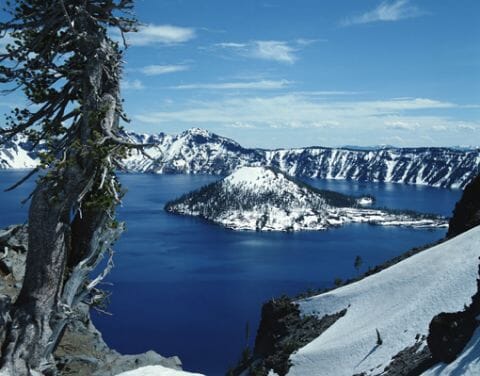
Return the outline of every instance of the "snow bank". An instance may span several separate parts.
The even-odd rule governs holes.
[[[191,373],[187,372],[164,367],[165,366],[156,365],[152,366],[141,367],[137,369],[117,374],[117,376],[205,376],[197,373]]]
[[[480,226],[461,235],[409,258],[383,271],[350,285],[307,299],[298,301],[302,313],[306,315],[316,315],[320,317],[340,311],[347,308],[347,313],[319,337],[291,356],[292,366],[288,375],[302,375],[348,376],[363,372],[367,375],[379,375],[393,356],[405,348],[415,344],[417,334],[427,335],[430,321],[437,313],[461,311],[471,300],[471,296],[475,293],[480,251]],[[377,328],[384,343],[377,347]],[[478,336],[472,341],[478,343]]]

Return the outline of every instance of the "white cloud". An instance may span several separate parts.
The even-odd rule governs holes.
[[[138,69],[138,70],[142,73],[148,76],[151,76],[160,75],[178,72],[185,71],[189,70],[191,68],[187,65],[149,65]]]
[[[425,98],[407,98],[371,101],[349,101],[327,100],[305,95],[291,94],[274,96],[230,97],[220,100],[193,102],[183,108],[166,111],[145,113],[134,116],[140,122],[155,124],[168,123],[215,124],[222,125],[238,123],[250,124],[256,127],[307,128],[346,127],[369,129],[374,128],[384,130],[390,128],[402,129],[415,127],[426,128],[440,125],[459,126],[453,120],[446,118],[420,115],[419,111],[424,110],[458,108],[456,104]]]
[[[457,127],[459,131],[463,131],[472,132],[480,129],[479,125],[477,123],[476,125],[467,123],[459,123]]]
[[[125,90],[143,90],[145,87],[143,83],[140,80],[136,79],[134,80],[125,80],[121,82],[121,88]]]
[[[234,82],[212,83],[205,83],[191,84],[179,85],[172,88],[179,89],[198,89],[221,90],[268,90],[281,89],[285,88],[291,84],[291,82],[287,80],[258,80],[260,81],[242,82]]]
[[[256,128],[253,124],[240,122],[234,122],[232,123],[227,125],[228,128],[248,129],[251,129]]]
[[[386,120],[385,123],[386,127],[390,129],[397,130],[411,131],[416,129],[419,127],[419,123],[413,123],[405,121],[399,120]]]
[[[439,132],[443,132],[448,130],[448,127],[445,125],[434,125],[433,127],[432,125],[432,130]]]
[[[223,48],[242,49],[247,48],[248,44],[243,43],[227,42],[221,42],[223,43],[218,43],[214,45],[217,47]]]
[[[303,39],[298,39],[297,41],[293,42],[270,40],[257,40],[246,43],[227,42],[215,44],[213,48],[218,48],[230,51],[238,55],[250,58],[273,61],[281,63],[292,64],[298,60],[297,52],[301,49],[313,43],[314,41]]]
[[[130,45],[137,46],[145,46],[159,44],[167,45],[183,43],[195,39],[196,35],[194,28],[181,27],[170,25],[158,25],[149,24],[140,27],[138,32],[127,34],[127,41]]]
[[[301,46],[308,46],[317,42],[327,42],[328,40],[324,38],[320,39],[312,39],[304,38],[300,38],[296,40],[296,43]]]
[[[254,47],[251,51],[251,56],[261,59],[267,60],[271,60],[290,64],[294,63],[298,59],[295,55],[295,49],[286,42],[280,41],[254,41]]]
[[[348,26],[356,24],[363,24],[377,22],[397,21],[403,19],[417,17],[425,14],[417,7],[410,4],[410,0],[384,0],[374,9],[365,13],[347,18],[341,22],[341,26]]]
[[[366,92],[352,91],[351,91],[329,90],[326,90],[322,91],[303,91],[297,92],[295,93],[299,95],[312,96],[351,96],[356,95],[363,94]]]
[[[355,97],[328,97],[295,93],[279,95],[255,95],[251,96],[239,95],[233,96],[229,93],[222,99],[194,100],[176,104],[168,108],[162,107],[161,111],[152,110],[132,115],[134,119],[146,127],[174,125],[178,127],[190,127],[194,126],[231,128],[233,132],[249,131],[251,127],[260,132],[270,131],[272,135],[277,135],[284,140],[275,146],[279,147],[288,145],[305,146],[314,142],[330,146],[350,144],[361,145],[372,145],[381,143],[408,146],[438,146],[468,144],[474,139],[480,139],[480,121],[460,118],[458,114],[463,105],[429,98],[397,98],[381,100],[359,100]],[[255,140],[254,146],[272,147],[272,138]],[[441,110],[441,115],[431,115],[436,110]]]

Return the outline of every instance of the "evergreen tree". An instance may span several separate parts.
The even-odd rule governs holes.
[[[135,31],[137,21],[131,14],[134,0],[6,0],[3,9],[5,22],[0,23],[1,36],[10,36],[13,41],[0,56],[0,83],[4,84],[5,91],[20,89],[32,105],[12,112],[1,132],[0,142],[6,142],[17,135],[25,135],[34,146],[44,142],[46,149],[41,155],[41,165],[13,187],[17,186],[37,171],[42,170],[32,195],[28,219],[28,233],[29,251],[27,257],[25,278],[18,298],[10,308],[10,320],[0,338],[4,338],[0,374],[16,375],[55,374],[56,369],[52,355],[68,322],[74,319],[75,307],[81,302],[93,303],[101,298],[101,293],[96,287],[111,267],[112,244],[122,231],[122,225],[115,220],[115,208],[123,194],[115,173],[116,163],[132,145],[122,139],[119,122],[121,118],[127,120],[123,112],[120,91],[123,45],[113,39],[108,33],[115,32],[122,36],[127,32]],[[88,276],[105,254],[110,254],[110,260],[104,272],[91,281]]]
[[[362,258],[358,255],[357,255],[354,262],[354,267],[356,270],[358,274],[359,272],[361,267],[363,263],[363,262]]]

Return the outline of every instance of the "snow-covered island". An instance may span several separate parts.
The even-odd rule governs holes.
[[[445,218],[408,212],[391,211],[382,209],[364,208],[362,206],[371,204],[366,197],[357,198],[330,191],[320,190],[299,181],[279,171],[264,167],[243,167],[219,181],[208,185],[196,191],[184,195],[178,199],[167,203],[165,207],[166,211],[177,214],[197,216],[235,230],[280,231],[321,230],[349,223],[365,223],[388,226],[431,227],[447,227],[447,222]]]

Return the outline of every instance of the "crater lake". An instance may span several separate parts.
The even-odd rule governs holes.
[[[355,256],[360,256],[363,262],[360,272],[401,254],[410,249],[443,238],[446,228],[431,230],[354,224],[329,230],[290,233],[240,232],[225,229],[197,218],[169,214],[162,210],[166,202],[192,190],[219,179],[213,176],[177,175],[121,174],[122,185],[128,190],[118,211],[119,219],[126,222],[127,230],[115,246],[115,266],[103,288],[111,292],[108,310],[112,316],[92,312],[93,321],[109,345],[121,353],[137,353],[152,349],[164,356],[178,355],[182,359],[185,369],[215,376],[224,375],[227,369],[235,364],[246,344],[252,346],[259,321],[262,302],[283,294],[294,295],[313,289],[331,287],[335,278],[348,279],[359,274],[354,267]],[[336,180],[307,180],[314,186],[356,196],[370,194],[376,198],[375,206],[413,210],[450,216],[461,191],[399,184],[367,183]],[[21,205],[20,201],[28,196],[35,184],[33,179],[16,190],[0,194],[0,226],[26,222],[28,205]],[[0,170],[0,187],[2,191],[22,177],[26,171]]]

